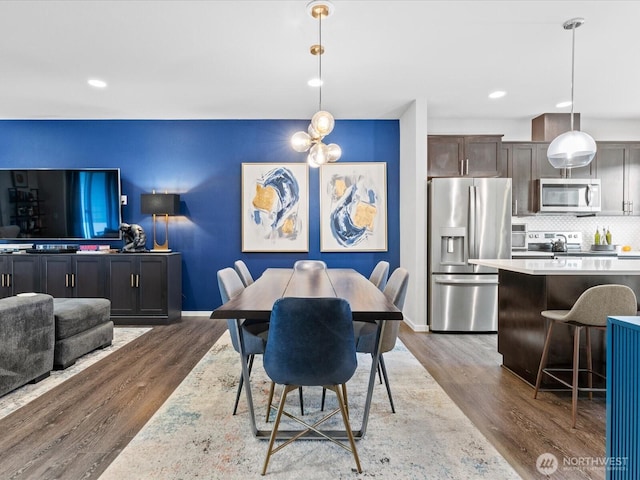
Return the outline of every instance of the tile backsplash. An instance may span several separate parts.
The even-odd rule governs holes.
[[[581,231],[583,235],[582,249],[589,250],[593,241],[595,232],[597,227],[601,232],[603,227],[608,228],[612,235],[612,243],[619,246],[628,245],[634,250],[640,250],[640,217],[632,216],[604,216],[586,217],[564,216],[552,216],[541,215],[525,217],[513,217],[512,223],[527,224],[527,231]]]

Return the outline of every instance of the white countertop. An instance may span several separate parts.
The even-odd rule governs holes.
[[[556,259],[470,259],[468,263],[532,275],[640,275],[640,261],[633,259],[624,259],[601,257],[592,258],[568,257]]]

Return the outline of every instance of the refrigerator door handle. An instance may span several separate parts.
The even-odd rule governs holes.
[[[469,258],[477,258],[476,245],[476,186],[469,186],[469,201],[468,224],[468,244],[469,242],[468,250]]]
[[[460,284],[469,285],[477,285],[488,284],[497,285],[500,283],[496,280],[488,279],[477,279],[473,280],[461,279],[441,279],[436,276],[434,280],[436,284],[449,285],[462,285]]]

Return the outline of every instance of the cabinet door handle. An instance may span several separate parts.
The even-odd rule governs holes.
[[[1,286],[4,287],[5,287],[5,274],[3,274],[5,273],[1,274]]]
[[[469,159],[466,159],[465,162],[465,175],[468,175],[469,173]]]
[[[74,288],[75,288],[75,273],[73,273],[69,276],[71,276],[71,287]]]
[[[133,289],[135,286],[135,278],[134,280],[135,275],[132,273],[130,276],[130,285]]]
[[[518,211],[518,201],[516,198],[515,203],[515,209],[514,213],[517,217]]]
[[[628,206],[628,211],[629,215],[632,215],[633,213],[633,203],[634,202],[630,201],[628,203],[629,208]]]
[[[460,160],[460,167],[459,169],[460,175],[464,175],[464,160]]]
[[[139,284],[140,276],[138,273],[136,276],[136,288],[139,288]]]
[[[69,274],[65,274],[65,287],[69,288]]]
[[[7,278],[6,282],[6,286],[9,287],[11,287],[12,279],[12,274],[8,273],[10,274],[6,274],[6,278]]]

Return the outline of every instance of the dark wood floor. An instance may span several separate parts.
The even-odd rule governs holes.
[[[533,388],[516,376],[500,366],[501,357],[497,352],[497,335],[477,334],[447,334],[417,333],[402,324],[400,338],[456,404],[525,480],[544,478],[536,469],[536,460],[540,454],[553,453],[560,463],[559,469],[551,476],[554,480],[569,479],[605,479],[604,468],[574,467],[578,461],[584,463],[602,460],[605,455],[606,404],[604,394],[595,394],[592,401],[580,399],[578,405],[578,421],[575,430],[570,427],[571,409],[570,392],[541,392],[536,400],[532,398]]]
[[[22,408],[0,421],[0,479],[97,479],[225,330],[227,324],[200,317],[185,317],[181,322],[166,326],[159,326]],[[605,400],[580,401],[578,429],[569,428],[570,397],[545,393],[533,401],[531,387],[500,367],[493,335],[452,335],[417,333],[402,325],[400,338],[477,427],[525,479],[542,478],[534,466],[540,453],[553,453],[559,458],[600,458],[604,456]],[[551,478],[558,479],[605,478],[602,470],[568,470],[561,467]]]
[[[97,479],[163,403],[226,329],[226,323],[198,317],[187,317],[181,322],[165,326],[159,326],[113,353],[0,421],[0,479],[65,479]]]

